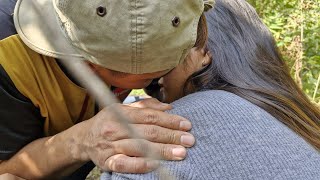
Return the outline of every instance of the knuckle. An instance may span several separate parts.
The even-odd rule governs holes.
[[[141,100],[130,104],[129,106],[137,108],[145,108],[146,106],[146,100]]]
[[[144,123],[149,124],[156,124],[158,122],[159,118],[155,112],[151,111],[147,111],[146,109],[144,116]]]
[[[109,150],[114,149],[114,148],[113,144],[107,141],[101,141],[97,143],[95,147],[100,150]]]
[[[102,156],[100,156],[99,158],[98,156],[97,163],[96,165],[101,168],[104,168],[105,166],[106,160],[107,159]]]
[[[171,131],[171,133],[169,133],[168,138],[169,143],[173,144],[177,143],[178,140],[180,136],[178,134],[177,135],[175,131]]]
[[[172,154],[171,148],[168,147],[164,145],[164,146],[161,147],[160,152],[161,156],[166,159],[171,159],[173,157]]]
[[[144,107],[145,105],[147,100],[142,100],[134,103],[137,105],[139,106],[137,107]]]
[[[142,139],[138,141],[137,144],[137,152],[140,153],[139,156],[145,156],[148,151],[150,148],[148,142],[148,141]]]
[[[143,112],[143,109],[141,109],[133,107],[129,107],[122,112],[124,116],[125,117],[129,117],[127,118],[131,120],[129,121],[138,121],[136,120],[141,119],[143,113],[140,112]]]
[[[107,126],[106,124],[102,126],[100,134],[102,137],[106,137],[110,138],[114,137],[117,132],[119,132],[119,128],[117,124],[115,123],[109,123]]]
[[[119,158],[120,159],[116,159],[111,165],[112,166],[111,168],[113,171],[124,172],[126,168],[126,163],[123,159]]]
[[[175,128],[179,128],[180,124],[180,121],[175,118],[175,116],[170,115],[168,119],[171,119],[167,121],[166,121],[169,127]]]
[[[149,140],[154,142],[154,141],[158,140],[159,136],[159,131],[157,127],[155,126],[148,126],[150,127],[146,128],[144,133],[145,137],[147,137]]]
[[[157,99],[153,98],[150,98],[142,100],[136,103],[142,106],[140,107],[147,107],[152,104],[159,103],[159,101]]]
[[[136,159],[134,162],[134,171],[137,173],[142,173],[146,171],[148,167],[147,164],[148,163],[144,160],[141,162],[140,162]]]
[[[180,126],[180,122],[182,121],[186,121],[183,117],[176,115],[172,115],[170,116],[171,122],[171,123],[177,126]]]

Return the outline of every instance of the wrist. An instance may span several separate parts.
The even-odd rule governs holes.
[[[90,161],[90,158],[87,152],[86,139],[87,135],[91,125],[90,120],[86,120],[88,121],[85,121],[75,125],[69,129],[69,136],[67,136],[68,138],[66,142],[66,147],[67,147],[72,159],[76,162],[86,162]]]

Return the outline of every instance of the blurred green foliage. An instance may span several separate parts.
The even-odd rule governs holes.
[[[135,96],[145,96],[146,94],[143,89],[134,89],[136,90],[132,90],[130,94],[130,95]]]
[[[253,5],[264,22],[270,29],[274,36],[277,42],[277,44],[285,60],[291,69],[292,76],[308,96],[315,102],[320,104],[320,53],[319,49],[320,43],[320,0],[248,0],[249,3]]]

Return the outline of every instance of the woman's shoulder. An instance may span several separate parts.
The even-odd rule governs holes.
[[[191,132],[196,138],[196,145],[188,150],[188,155],[186,159],[178,162],[168,161],[163,161],[162,166],[172,174],[177,179],[302,179],[320,179],[320,156],[318,152],[294,132],[264,110],[244,99],[234,94],[224,91],[211,90],[192,94],[181,99],[173,103],[174,108],[170,113],[181,115],[185,117],[191,121],[193,125]],[[154,172],[142,175],[124,174],[114,173],[110,174],[111,179],[158,179],[158,174]]]
[[[173,101],[173,105],[179,106],[183,106],[183,104],[188,103],[190,103],[200,105],[204,105],[210,103],[216,103],[217,105],[234,104],[239,104],[237,103],[245,104],[249,104],[251,103],[235,94],[226,91],[220,90],[205,90],[207,91],[202,91],[191,94],[180,99],[174,102]]]
[[[260,137],[258,138],[264,139],[264,137],[269,137],[277,138],[287,136],[303,139],[277,119],[265,110],[241,97],[229,92],[218,90],[211,90],[209,91],[198,92],[185,97],[173,103],[173,109],[169,113],[180,115],[192,121],[194,133],[199,136],[213,136],[217,135],[228,138],[226,140],[244,136],[249,137],[255,135],[255,138]],[[278,137],[272,136],[279,133]]]
[[[173,103],[174,108],[171,112],[185,117],[191,121],[193,125],[191,132],[197,139],[196,146],[188,151],[188,156],[187,161],[200,171],[202,171],[210,177],[214,177],[218,175],[223,178],[227,176],[234,177],[241,179],[244,177],[256,179],[272,179],[278,177],[281,179],[289,179],[294,177],[296,179],[320,178],[320,173],[313,172],[320,167],[320,156],[318,152],[300,136],[277,119],[263,109],[241,97],[225,91],[211,90],[192,94]],[[211,169],[211,171],[203,170],[207,168]]]
[[[237,116],[244,115],[251,115],[247,113],[250,109],[250,112],[258,113],[261,115],[265,115],[269,116],[269,114],[265,111],[256,105],[237,95],[226,91],[218,90],[209,90],[207,91],[203,91],[191,94],[176,101],[172,103],[174,109],[169,112],[176,114],[181,114],[188,113],[195,111],[199,111],[199,110],[207,112],[208,115],[211,115],[213,113],[217,115],[222,115],[227,114],[227,117]]]

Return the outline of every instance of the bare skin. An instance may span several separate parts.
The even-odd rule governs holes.
[[[184,85],[188,77],[190,77],[192,74],[211,63],[211,55],[208,51],[206,54],[204,50],[199,50],[196,48],[192,48],[190,52],[183,63],[180,64],[175,68],[161,78],[158,83],[159,84],[161,88],[159,94],[161,101],[164,102],[170,103],[182,97],[183,95],[183,91]]]
[[[150,84],[152,80],[163,76],[169,72],[169,70],[166,70],[153,73],[139,74],[130,74],[111,70],[92,63],[88,61],[87,62],[88,66],[107,84],[126,89],[138,89],[143,88],[149,85]]]
[[[8,173],[0,175],[0,180],[24,180],[24,179],[11,174]]]

